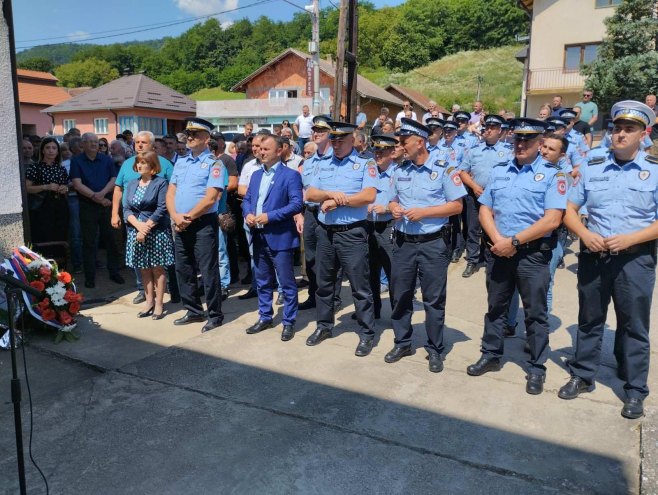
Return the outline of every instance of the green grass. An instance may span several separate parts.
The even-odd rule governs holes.
[[[415,89],[435,100],[449,111],[453,103],[457,103],[469,111],[477,95],[477,79],[478,75],[482,78],[480,96],[487,111],[496,113],[503,108],[519,114],[523,69],[523,65],[513,57],[522,47],[518,45],[476,51],[466,51],[445,57],[426,66],[404,73],[387,73],[382,70],[362,69],[359,73],[382,86],[393,83]]]
[[[208,88],[202,89],[188,96],[192,99],[198,101],[213,100],[238,100],[245,99],[246,95],[244,93],[228,92],[218,87],[216,88]]]

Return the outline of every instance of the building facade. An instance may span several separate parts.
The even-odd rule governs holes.
[[[17,69],[17,76],[22,134],[43,136],[52,131],[52,119],[41,111],[46,108],[64,102],[72,97],[66,89],[57,86],[58,79],[50,73],[21,69]]]
[[[526,116],[532,117],[536,116],[541,105],[550,102],[553,96],[562,95],[563,106],[569,107],[582,100],[585,78],[580,73],[581,66],[591,62],[596,58],[599,46],[606,34],[605,19],[613,14],[615,6],[622,0],[519,0],[520,5],[526,9],[531,17],[530,44],[527,52],[525,85]]]

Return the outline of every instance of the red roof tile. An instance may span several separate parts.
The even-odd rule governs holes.
[[[36,83],[36,81],[28,82],[23,82],[19,81],[18,83],[19,103],[26,103],[44,105],[55,105],[65,101],[71,98],[71,95],[64,89],[60,87],[47,85]]]

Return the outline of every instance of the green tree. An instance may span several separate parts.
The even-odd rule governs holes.
[[[605,20],[607,34],[599,49],[598,56],[594,62],[582,68],[581,72],[587,77],[585,86],[594,91],[600,107],[607,109],[616,101],[630,99],[644,101],[645,94],[654,93],[658,90],[658,54],[656,50],[656,40],[658,36],[658,24],[653,17],[653,10],[656,9],[655,1],[639,0],[623,0],[612,16]]]
[[[59,80],[59,85],[66,87],[75,87],[86,86],[97,87],[119,77],[119,72],[106,61],[94,58],[90,58],[83,61],[77,61],[61,65],[55,69],[55,75]]]
[[[22,61],[17,63],[17,67],[21,69],[31,70],[45,72],[52,72],[53,68],[53,63],[48,59],[43,57],[34,58],[26,59]]]

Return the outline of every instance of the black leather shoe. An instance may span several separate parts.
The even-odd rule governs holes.
[[[294,338],[295,332],[293,325],[285,325],[284,324],[283,329],[281,336],[281,340],[284,341],[289,341]]]
[[[222,325],[222,321],[209,321],[201,328],[201,333],[205,333],[214,329],[221,326]]]
[[[480,376],[488,372],[500,371],[501,367],[499,358],[488,358],[483,356],[474,364],[467,367],[467,374],[471,376]]]
[[[272,320],[259,320],[257,323],[248,328],[247,327],[246,333],[249,334],[255,334],[260,332],[266,329],[271,328],[273,327],[273,323]]]
[[[302,311],[305,310],[312,309],[316,307],[316,303],[314,298],[309,298],[305,301],[303,302],[298,305],[298,310]]]
[[[462,275],[463,278],[468,278],[478,271],[478,269],[477,265],[472,263],[468,263]]]
[[[118,284],[125,284],[125,279],[118,273],[112,273],[114,274],[110,274],[109,279],[114,282]]]
[[[504,330],[504,337],[514,337],[516,333],[516,328],[518,324],[519,323],[516,323],[513,325],[506,324]]]
[[[532,395],[540,395],[543,391],[543,387],[545,376],[537,374],[531,373],[527,375],[526,392]]]
[[[582,392],[589,391],[590,385],[581,378],[573,375],[565,385],[561,387],[558,393],[558,397],[565,400],[571,400],[576,398]]]
[[[205,316],[201,315],[197,315],[190,313],[186,313],[183,317],[179,318],[174,321],[174,325],[180,326],[192,323],[202,322],[206,320]]]
[[[428,355],[429,365],[429,371],[435,373],[439,373],[444,369],[443,360],[440,354],[432,352]]]
[[[635,398],[628,398],[624,403],[624,405],[621,411],[622,416],[628,419],[637,419],[644,416],[643,405],[643,399]]]
[[[308,286],[309,284],[309,282],[308,281],[304,279],[299,279],[301,280],[296,281],[296,286],[299,288],[304,288]]]
[[[323,341],[327,339],[332,337],[332,333],[330,330],[317,328],[312,335],[308,337],[306,341],[306,345],[313,346],[317,345]]]
[[[179,294],[173,295],[170,294],[170,303],[175,304],[177,304],[181,302],[181,298]]]
[[[413,352],[411,346],[404,346],[402,347],[396,346],[392,349],[386,354],[384,359],[386,363],[394,363],[406,356],[412,355]]]
[[[225,301],[227,299],[228,299],[230,292],[228,288],[222,288],[221,291],[221,297],[222,301]]]
[[[451,260],[452,263],[458,263],[462,255],[462,250],[458,249],[454,249],[456,250],[453,250]]]
[[[355,355],[359,357],[363,357],[369,355],[372,350],[374,342],[373,337],[361,337],[358,345],[355,351]]]
[[[283,295],[279,293],[276,300],[275,304],[278,305],[282,305],[284,304],[284,300]]]
[[[239,300],[245,300],[257,297],[257,292],[254,288],[250,288],[246,293],[239,296],[238,297]]]
[[[142,311],[138,312],[137,316],[140,318],[142,318],[147,317],[152,315],[154,311],[154,306],[150,306],[152,307],[150,309],[146,311]]]
[[[134,304],[139,304],[145,302],[146,299],[143,291],[140,291],[137,296],[135,296],[132,302]]]
[[[241,281],[241,284],[246,285],[250,284],[252,283],[252,279],[251,274],[246,275]]]

